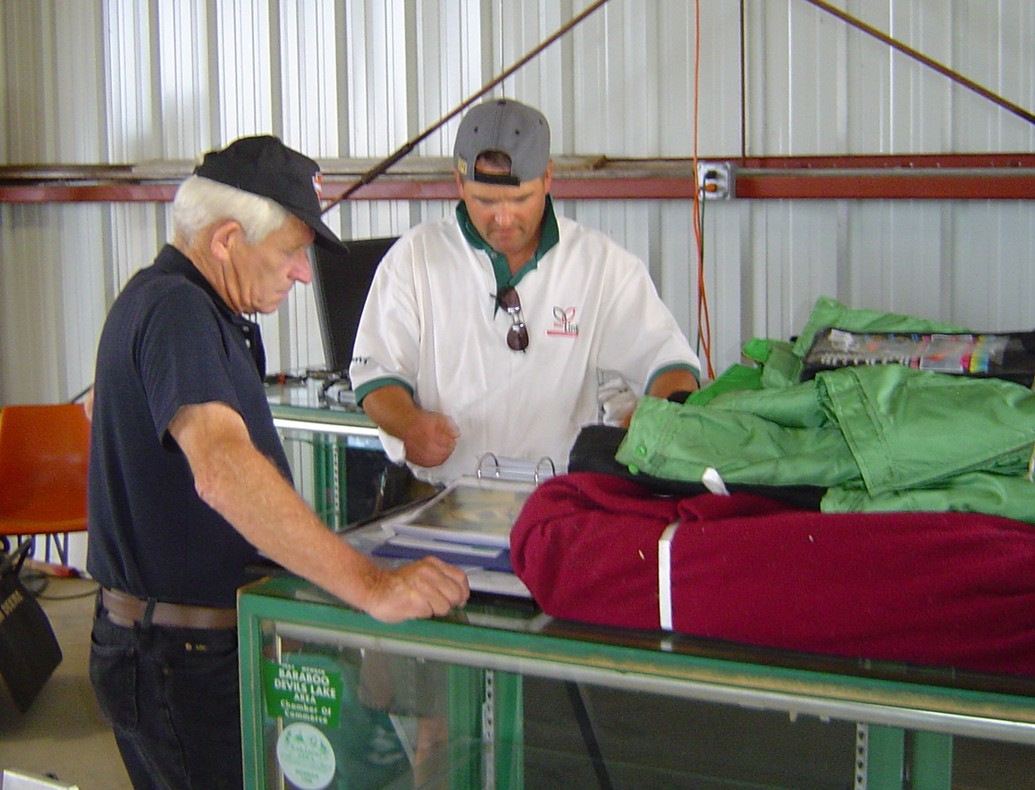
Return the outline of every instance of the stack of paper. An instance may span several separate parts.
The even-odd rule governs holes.
[[[511,572],[509,544],[510,531],[533,487],[528,483],[481,477],[463,477],[452,483],[422,506],[379,522],[386,539],[373,553],[380,556],[416,558],[432,554],[454,564],[499,571]]]

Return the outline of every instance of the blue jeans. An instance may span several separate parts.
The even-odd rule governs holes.
[[[112,724],[118,748],[135,790],[237,790],[243,787],[237,632],[232,629],[191,629],[139,624],[131,628],[113,624],[100,607],[93,626],[89,676],[102,712]]]

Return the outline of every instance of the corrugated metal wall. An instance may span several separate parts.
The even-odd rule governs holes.
[[[5,0],[0,5],[3,87],[0,158],[4,163],[121,163],[189,159],[241,135],[271,131],[315,158],[384,157],[426,129],[590,4],[580,0]],[[818,295],[829,294],[855,306],[915,313],[980,328],[1020,328],[1035,325],[1035,205],[1030,201],[733,201],[706,205],[706,271],[716,371],[737,360],[742,343],[754,336],[785,337],[797,331]],[[777,155],[1033,151],[1033,127],[801,0],[701,0],[699,154],[707,158]],[[67,399],[91,382],[94,347],[107,306],[129,275],[150,260],[168,234],[167,206],[160,204],[0,204],[0,404]],[[495,91],[539,106],[552,121],[555,154],[604,154],[616,157],[687,157],[693,154],[695,3],[690,0],[613,0]],[[1035,4],[1023,0],[842,0],[834,4],[1024,107],[1035,107]],[[690,206],[686,201],[561,201],[561,211],[606,231],[647,260],[660,290],[692,339],[698,333]],[[317,365],[323,358],[311,293],[298,288],[294,298],[265,324],[273,370]],[[332,213],[330,220],[347,237],[393,234],[424,218],[450,211],[449,204],[354,201]],[[450,153],[456,119],[419,145],[415,155],[440,156]]]

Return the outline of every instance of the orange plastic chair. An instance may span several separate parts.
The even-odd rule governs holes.
[[[50,563],[52,543],[62,565],[68,565],[68,534],[87,530],[87,477],[90,427],[83,405],[78,402],[46,405],[10,405],[0,408],[0,538],[46,536],[45,560]]]

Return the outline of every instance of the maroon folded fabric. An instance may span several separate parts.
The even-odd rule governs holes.
[[[687,634],[822,654],[893,661],[1035,677],[1035,527],[983,514],[925,512],[828,514],[796,509],[754,494],[702,495],[679,499],[656,496],[637,484],[607,474],[573,473],[544,481],[530,497],[511,534],[512,566],[544,611],[553,616],[597,624],[659,629],[658,540],[669,523],[680,522],[671,546],[673,629]]]

